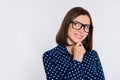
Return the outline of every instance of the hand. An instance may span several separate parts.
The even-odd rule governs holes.
[[[82,62],[83,58],[84,55],[86,51],[84,47],[81,42],[80,42],[76,43],[76,44],[73,48],[73,55],[74,55],[73,59],[78,61]]]

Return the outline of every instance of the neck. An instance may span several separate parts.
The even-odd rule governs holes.
[[[73,46],[66,46],[67,49],[70,54],[73,55],[73,47],[75,46],[71,45]]]
[[[67,40],[68,44],[70,44],[70,46],[66,46],[67,49],[70,54],[73,55],[73,48],[75,44],[75,43],[72,39],[68,37]]]

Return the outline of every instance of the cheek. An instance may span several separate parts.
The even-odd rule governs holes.
[[[68,36],[71,36],[74,31],[73,30],[71,26],[71,24],[68,29]]]
[[[84,35],[84,40],[88,35],[88,33],[87,33],[85,34]]]

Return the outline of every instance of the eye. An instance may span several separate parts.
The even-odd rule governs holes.
[[[89,31],[90,26],[89,25],[85,25],[84,29],[86,32],[90,32]]]
[[[81,27],[83,25],[79,22],[75,21],[73,22],[74,26],[79,27]]]
[[[75,27],[76,26],[79,26],[79,23],[78,22],[74,22]]]
[[[91,27],[88,25],[86,25],[85,28],[88,29]]]

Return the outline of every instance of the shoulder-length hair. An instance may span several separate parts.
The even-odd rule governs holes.
[[[69,46],[68,42],[67,41],[68,30],[69,24],[70,24],[72,20],[81,15],[87,15],[89,17],[90,21],[90,29],[88,35],[83,41],[84,42],[82,42],[86,50],[86,52],[90,52],[92,49],[93,43],[92,45],[93,37],[93,28],[92,19],[88,11],[81,7],[75,7],[71,9],[70,9],[66,15],[65,16],[62,23],[60,28],[56,36],[56,42],[58,45],[62,45]]]

